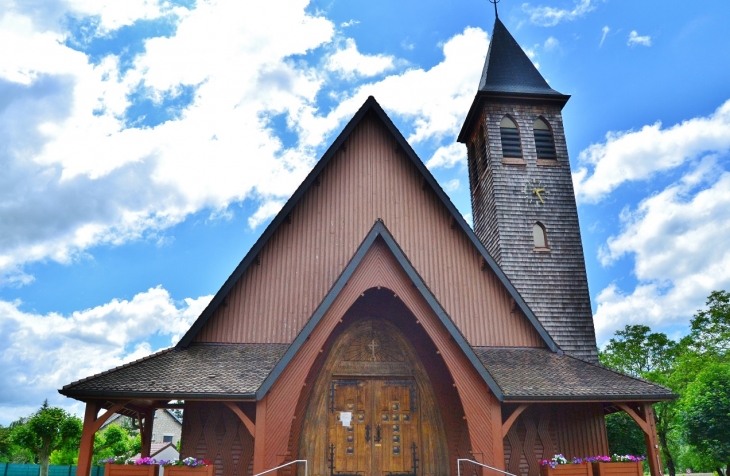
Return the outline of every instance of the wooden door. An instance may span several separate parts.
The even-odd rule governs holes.
[[[375,476],[418,475],[419,425],[415,382],[411,380],[397,381],[367,379],[353,380],[332,380],[328,429],[329,476]]]

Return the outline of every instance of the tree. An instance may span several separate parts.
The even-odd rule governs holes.
[[[646,451],[645,441],[643,431],[629,415],[623,412],[616,412],[606,416],[606,427],[610,453],[615,454],[625,455],[629,454],[634,455],[643,455]]]
[[[719,476],[723,475],[721,467],[726,466],[726,474],[730,475],[730,428],[730,364],[714,363],[705,368],[687,388],[683,397],[681,416],[685,437],[688,443],[694,447],[701,455],[713,461],[716,466]]]
[[[706,303],[708,309],[698,311],[691,322],[691,330],[689,338],[691,343],[691,348],[698,354],[714,357],[724,360],[730,357],[730,294],[726,291],[715,291],[710,294]]]
[[[55,451],[78,445],[81,437],[82,423],[80,419],[69,414],[63,409],[49,406],[46,400],[38,411],[29,417],[26,423],[14,429],[12,438],[14,443],[37,456],[40,467],[40,476],[48,476],[48,467],[51,454]]]
[[[616,331],[615,338],[610,339],[604,350],[599,352],[599,360],[605,365],[619,371],[638,377],[644,378],[669,387],[676,391],[673,382],[678,357],[683,353],[684,345],[671,340],[664,333],[652,333],[650,327],[643,325],[627,325],[624,330]],[[676,470],[671,448],[671,431],[676,421],[677,401],[671,401],[655,404],[656,428],[666,469],[671,476],[675,476]],[[613,440],[609,437],[609,445],[612,449],[617,446],[626,445],[632,435],[612,430]],[[609,420],[613,426],[618,423]]]
[[[99,432],[95,435],[94,449],[92,459],[94,465],[100,460],[120,456],[132,457],[137,452],[131,452],[135,449],[134,444],[134,439],[124,427],[114,424],[110,424],[103,431]]]

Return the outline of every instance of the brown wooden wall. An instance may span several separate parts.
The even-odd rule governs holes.
[[[341,149],[322,172],[320,186],[313,185],[293,210],[290,224],[283,223],[260,253],[260,265],[252,265],[228,295],[228,306],[220,308],[201,330],[195,341],[207,342],[288,343],[293,340],[349,261],[376,220],[381,218],[418,272],[469,342],[475,346],[544,346],[542,340],[520,310],[513,312],[511,298],[493,273],[481,270],[481,257],[461,229],[451,229],[450,214],[430,189],[423,189],[420,174],[404,153],[396,151],[396,142],[377,117],[371,116],[362,120],[346,141],[346,150]]]
[[[216,465],[216,476],[249,476],[253,474],[252,470],[254,446],[254,438],[235,414],[222,403],[212,402],[186,402],[185,404],[181,443],[181,458],[192,457],[209,460]]]
[[[508,473],[526,476],[538,476],[540,472],[539,460],[550,459],[556,454],[562,454],[569,459],[608,454],[608,446],[602,407],[601,403],[573,403],[571,404],[535,404],[523,412],[512,426],[504,440],[505,461]],[[511,407],[505,413],[512,412]]]
[[[338,297],[302,346],[293,360],[282,373],[267,395],[260,401],[256,424],[257,438],[262,438],[260,459],[255,464],[255,471],[273,467],[292,457],[292,436],[295,432],[295,420],[302,417],[302,413],[295,413],[303,389],[307,392],[306,383],[311,368],[324,351],[326,343],[338,326],[344,326],[343,316],[366,291],[379,286],[393,291],[408,309],[416,322],[411,324],[422,326],[446,367],[451,378],[444,383],[455,387],[463,406],[462,420],[466,421],[471,451],[479,461],[499,467],[503,466],[503,451],[501,433],[501,409],[499,403],[448,332],[441,323],[382,241],[377,240]]]

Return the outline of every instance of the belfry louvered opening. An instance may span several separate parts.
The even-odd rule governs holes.
[[[556,160],[556,156],[553,133],[548,124],[541,118],[537,118],[533,126],[537,157],[539,159],[549,159]]]
[[[519,131],[515,122],[510,118],[505,116],[500,123],[500,131],[502,147],[503,157],[510,158],[523,158]]]

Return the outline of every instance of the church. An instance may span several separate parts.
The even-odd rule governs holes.
[[[59,393],[86,403],[77,475],[89,474],[94,434],[114,412],[130,416],[140,423],[144,456],[149,454],[155,409],[184,408],[181,454],[214,461],[217,476],[250,476],[302,459],[310,476],[456,476],[461,468],[472,474],[538,476],[541,461],[559,453],[569,458],[609,454],[604,415],[620,411],[628,413],[645,432],[646,452],[652,476],[662,475],[652,404],[677,397],[666,388],[607,369],[599,364],[576,204],[561,113],[569,97],[551,88],[497,17],[478,90],[457,140],[466,145],[473,216],[471,228],[373,96],[366,100],[177,345],[144,358],[64,386]],[[282,476],[305,473],[303,465],[291,464],[276,471]]]

